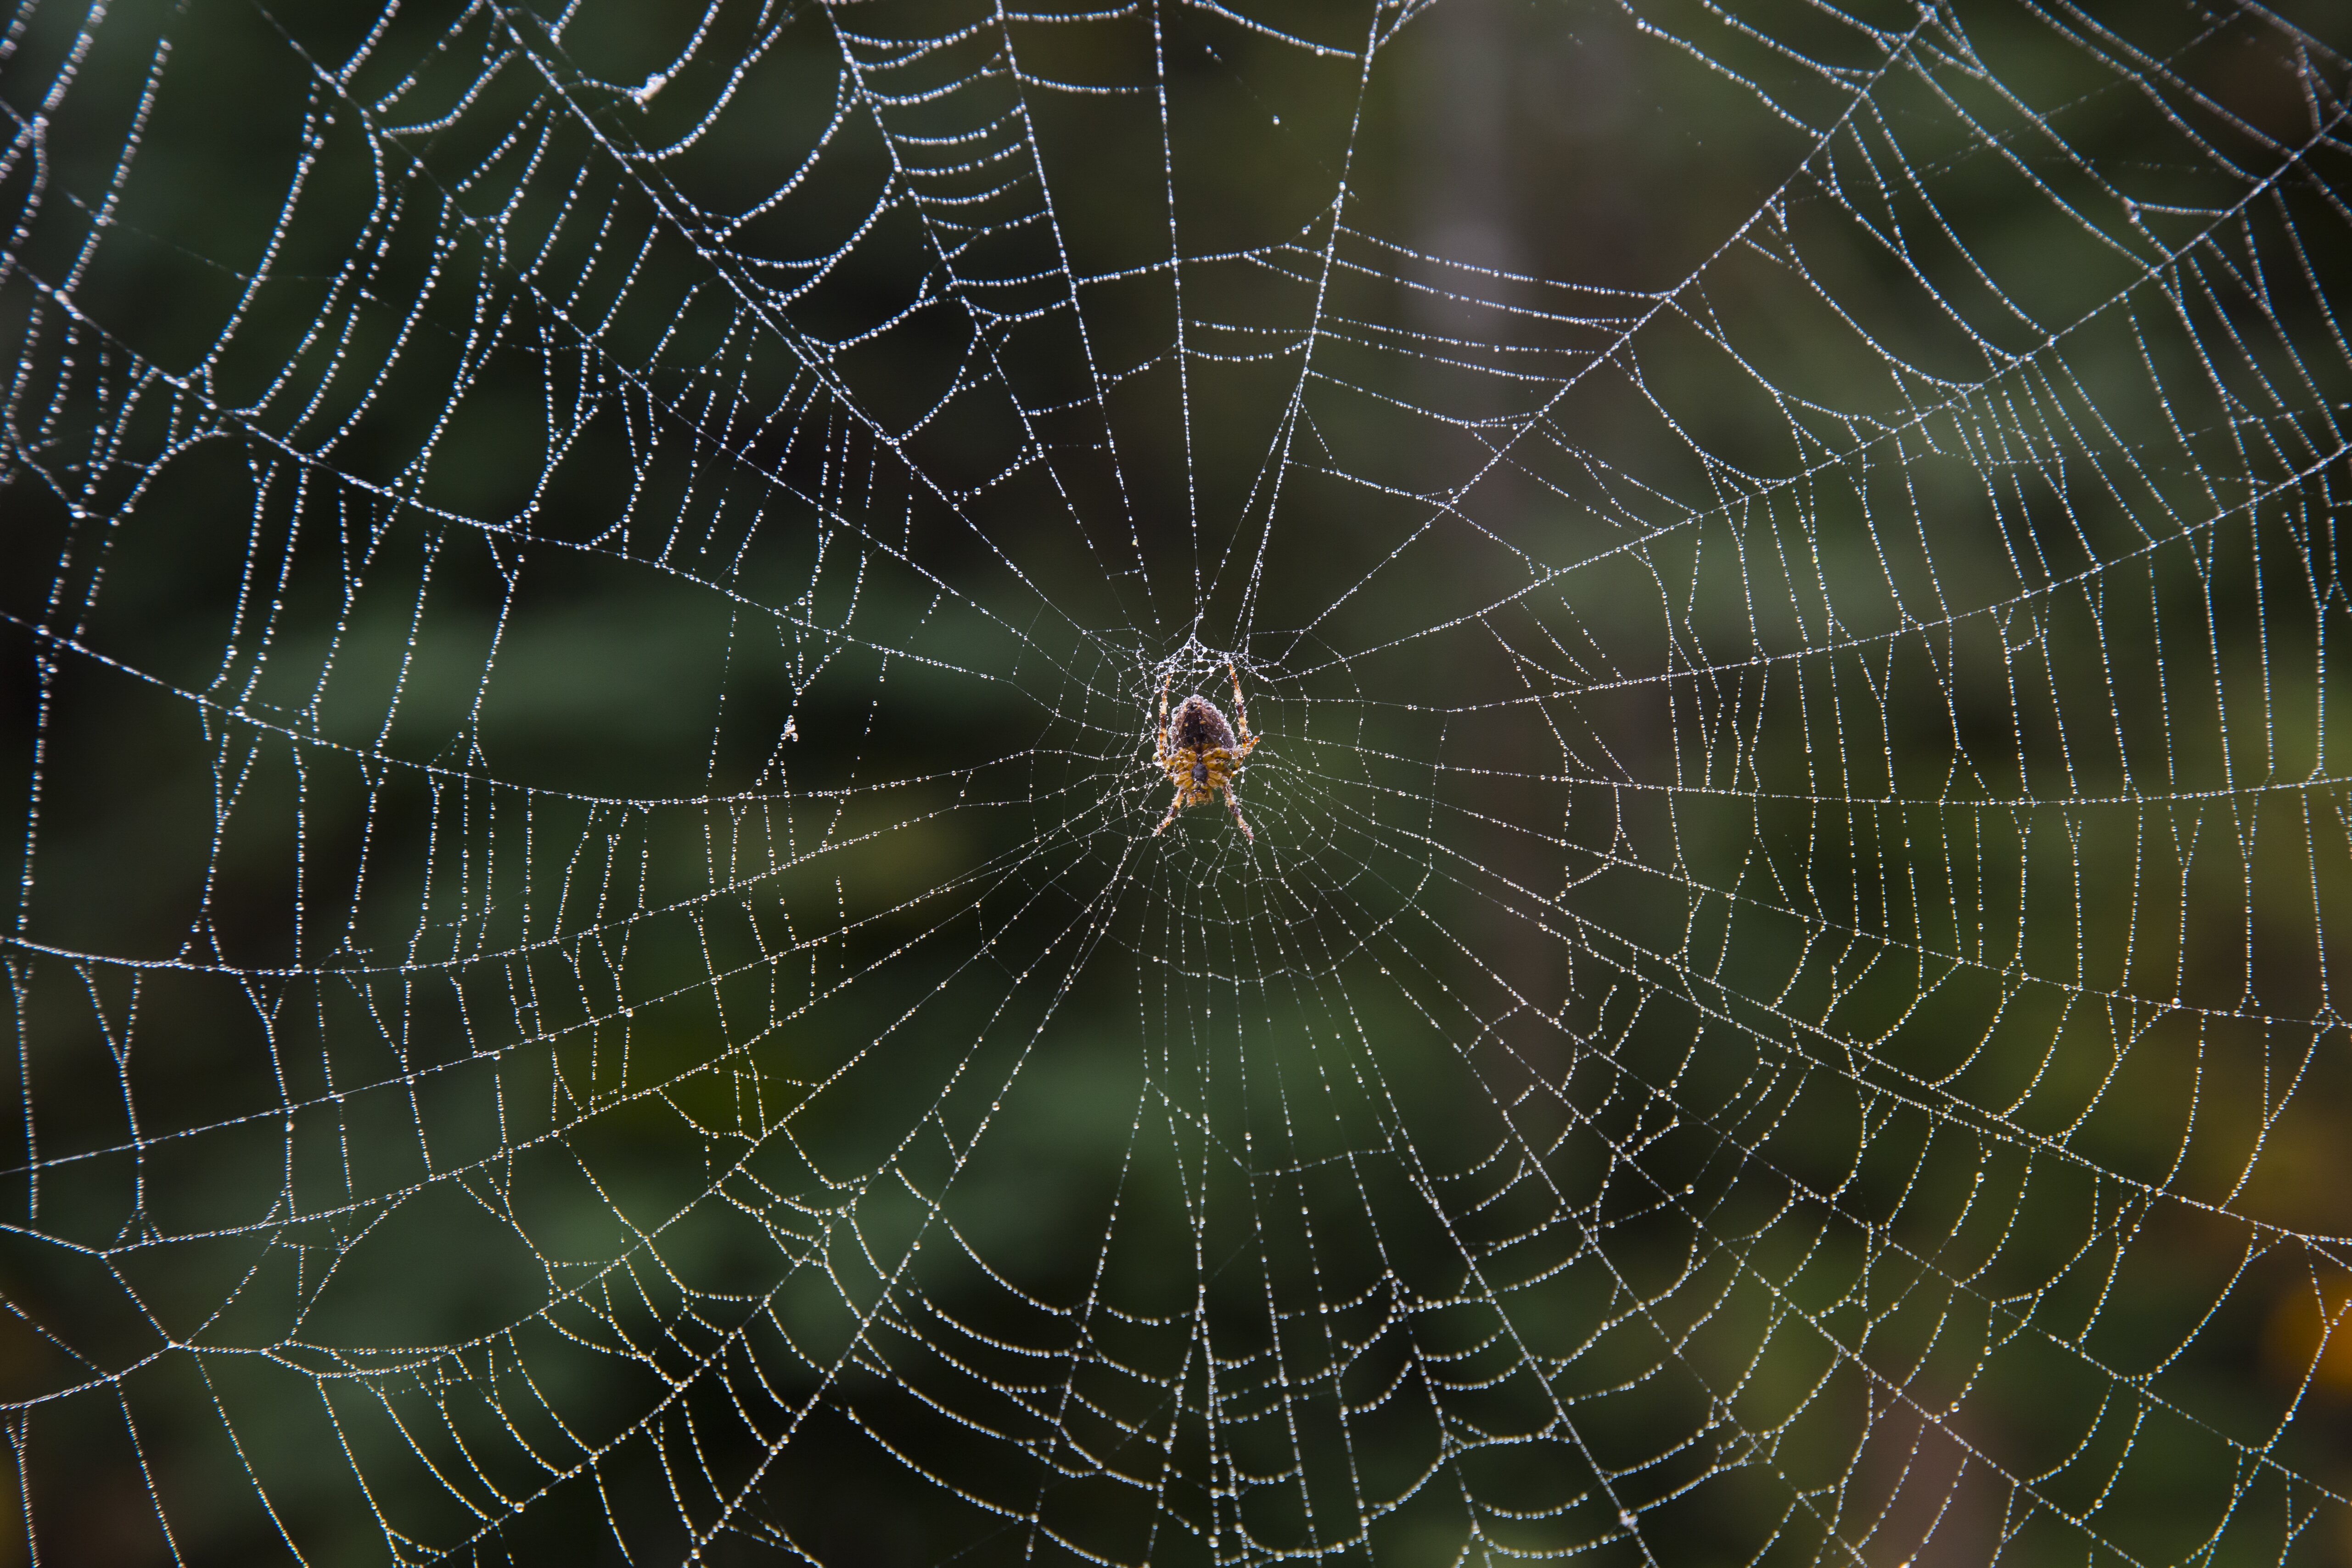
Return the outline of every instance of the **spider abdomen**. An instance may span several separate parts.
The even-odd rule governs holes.
[[[1205,698],[1196,695],[1187,698],[1171,721],[1169,742],[1171,748],[1198,752],[1210,750],[1233,748],[1236,742],[1234,730],[1221,711]]]

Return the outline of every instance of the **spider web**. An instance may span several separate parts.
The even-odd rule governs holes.
[[[2343,18],[2218,4],[1103,0],[321,5],[19,0],[0,43],[6,761],[18,817],[0,1254],[8,1562],[2286,1563],[2352,1557],[2347,1044],[2327,934],[2352,894],[2347,778],[2326,760],[2352,378]],[[1223,699],[1231,660],[1261,744],[1237,785],[1255,842],[1212,806],[1152,834],[1172,790],[1153,755],[1160,690]]]

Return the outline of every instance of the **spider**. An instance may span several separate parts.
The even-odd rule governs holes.
[[[1220,793],[1237,826],[1253,844],[1255,834],[1240,812],[1233,792],[1236,773],[1259,741],[1250,733],[1237,669],[1229,660],[1228,669],[1233,678],[1240,739],[1214,704],[1200,694],[1188,697],[1171,721],[1169,713],[1169,678],[1164,679],[1160,702],[1160,725],[1157,737],[1158,762],[1178,791],[1167,815],[1154,830],[1155,836],[1171,824],[1181,809],[1207,803]]]

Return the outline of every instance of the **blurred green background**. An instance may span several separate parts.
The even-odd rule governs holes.
[[[23,4],[1,40],[4,762],[19,824],[0,1177],[0,1563],[2186,1563],[2346,1562],[2352,1464],[2352,1098],[2330,942],[2352,888],[2336,668],[2347,360],[2344,17],[2176,5],[1173,4],[1009,12],[967,1],[478,5]],[[1210,808],[1171,826],[1151,739],[1162,682],[1225,702],[1231,659],[1262,737],[1241,785],[1255,842]]]

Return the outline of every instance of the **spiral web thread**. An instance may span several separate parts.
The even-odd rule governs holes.
[[[20,3],[0,43],[10,742],[23,853],[6,959],[20,1119],[0,1263],[14,1561],[2326,1562],[2346,1554],[2347,1073],[2328,938],[2352,884],[2346,782],[2326,760],[2351,379],[2343,44],[2253,6],[1389,4],[912,4],[251,8]],[[1477,224],[1519,132],[1476,129],[1514,27],[1573,44],[1677,107],[1603,142],[1763,171],[1734,203],[1661,179],[1638,215],[1693,249],[1653,288],[1550,271]],[[1152,734],[1161,683],[1223,701],[1231,660],[1264,743],[1241,775],[1254,845],[1213,807],[1171,826]]]

